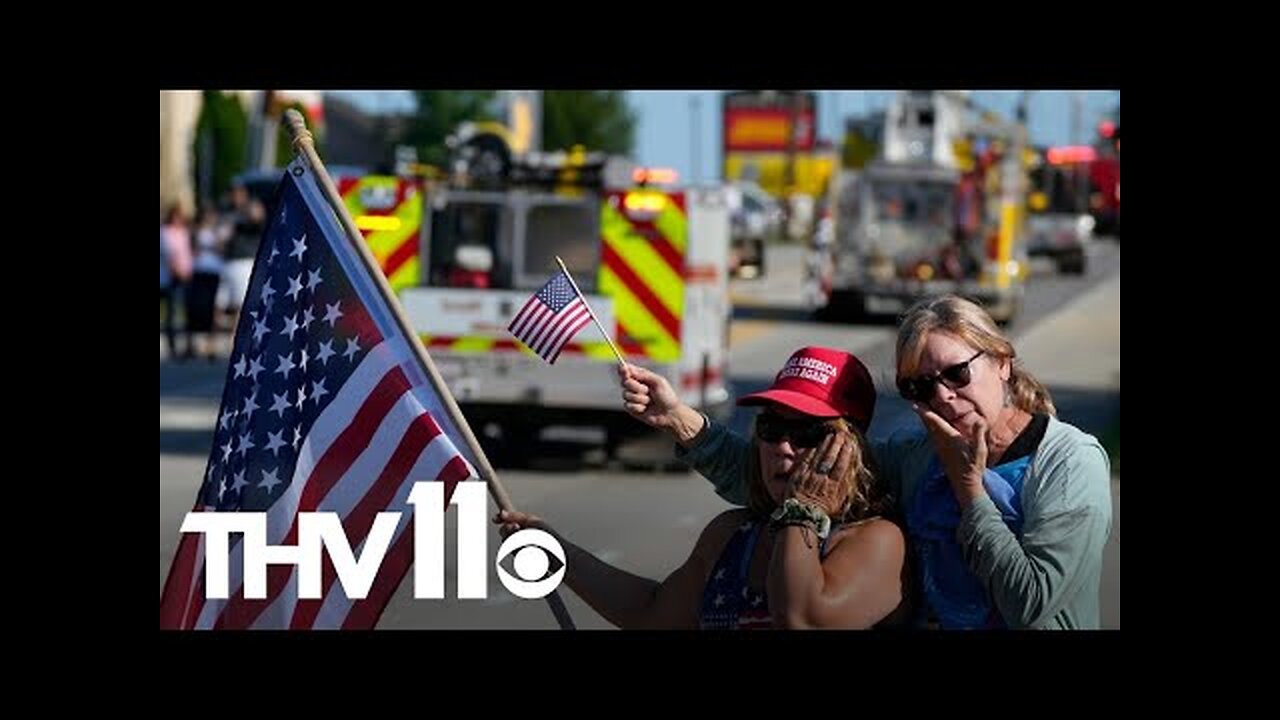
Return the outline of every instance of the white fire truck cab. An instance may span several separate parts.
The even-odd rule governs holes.
[[[492,173],[454,172],[450,180],[428,187],[419,283],[398,292],[408,317],[481,440],[508,455],[525,454],[548,428],[594,428],[577,439],[594,439],[611,454],[628,438],[652,436],[652,431],[623,411],[614,354],[595,322],[586,326],[565,347],[553,365],[545,362],[506,329],[523,304],[558,270],[557,255],[564,262],[611,340],[630,362],[663,374],[688,404],[723,418],[732,410],[727,385],[729,298],[727,282],[730,218],[722,188],[677,188],[674,173],[644,170],[605,155],[578,150],[568,153],[534,153],[513,162],[501,157],[472,167],[488,167]]]

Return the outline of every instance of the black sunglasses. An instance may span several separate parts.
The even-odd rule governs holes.
[[[966,361],[949,366],[934,374],[912,378],[899,378],[896,383],[902,397],[910,401],[921,402],[927,402],[933,397],[936,383],[940,381],[952,390],[956,390],[967,386],[971,380],[970,364],[985,352],[980,350],[973,356]]]
[[[757,416],[755,433],[760,440],[770,443],[779,443],[788,438],[793,447],[800,449],[816,448],[833,430],[824,418],[805,418],[787,419],[773,413],[765,412]]]

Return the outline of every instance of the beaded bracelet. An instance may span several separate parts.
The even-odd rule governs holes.
[[[787,498],[772,514],[770,520],[770,528],[775,530],[788,525],[801,525],[811,528],[819,538],[824,539],[828,536],[831,526],[830,518],[818,507],[804,503],[794,498]]]

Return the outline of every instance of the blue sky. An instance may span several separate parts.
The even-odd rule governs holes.
[[[718,178],[721,140],[720,91],[701,90],[697,91],[629,91],[628,97],[639,118],[636,140],[636,161],[645,165],[672,167],[686,180],[707,181]],[[1099,121],[1119,103],[1119,91],[1048,91],[1032,91],[1028,103],[1029,134],[1034,144],[1067,144],[1091,140]],[[894,94],[889,91],[819,91],[819,137],[837,140],[843,117],[861,115],[870,110],[882,109]],[[413,108],[412,96],[407,91],[362,91],[339,93],[374,111],[407,111]],[[981,106],[1011,118],[1021,91],[974,91],[973,99]],[[1077,133],[1073,138],[1073,105],[1079,109]]]

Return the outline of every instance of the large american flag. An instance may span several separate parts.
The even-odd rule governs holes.
[[[591,320],[589,309],[584,300],[562,269],[529,299],[507,327],[509,331],[546,361],[554,363],[564,346],[583,327]]]
[[[161,600],[161,627],[191,629],[372,628],[412,563],[412,507],[405,502],[415,480],[446,482],[446,505],[456,483],[474,475],[475,460],[457,430],[393,318],[390,309],[343,232],[307,164],[295,160],[277,190],[275,208],[259,248],[228,371],[210,458],[192,511],[251,511],[268,513],[267,540],[270,545],[297,545],[298,512],[338,512],[351,547],[359,554],[378,511],[402,512],[392,544],[366,599],[349,600],[325,552],[322,599],[299,600],[296,566],[269,565],[267,599],[247,601],[243,596],[243,560],[238,534],[232,538],[228,600],[205,599],[203,534],[183,534]]]

